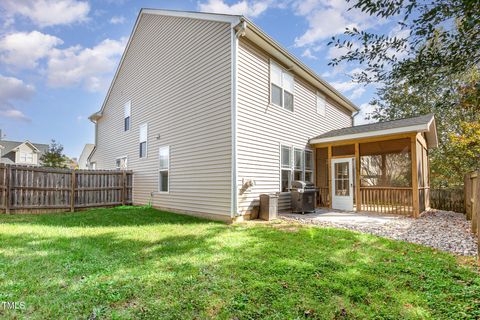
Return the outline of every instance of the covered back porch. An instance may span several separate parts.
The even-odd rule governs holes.
[[[420,213],[429,208],[429,187],[430,189],[428,150],[437,146],[437,140],[434,115],[427,115],[418,117],[351,127],[331,131],[311,139],[310,144],[315,151],[315,167],[316,171],[315,182],[319,190],[319,196],[317,200],[317,206],[349,211],[361,211],[410,215],[418,217]]]

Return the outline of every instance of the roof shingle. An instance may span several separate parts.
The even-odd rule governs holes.
[[[354,134],[377,131],[399,128],[408,127],[430,123],[430,122],[434,116],[433,114],[428,114],[421,116],[396,120],[380,122],[368,124],[349,127],[329,131],[312,139],[317,139],[337,137]]]

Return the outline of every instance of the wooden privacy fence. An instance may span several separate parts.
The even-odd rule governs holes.
[[[461,213],[465,213],[465,198],[464,189],[460,187],[460,188],[431,189],[430,194],[430,204],[431,208],[442,210],[452,211]]]
[[[479,227],[480,229],[480,171],[465,175],[464,187],[465,193],[465,200],[466,216],[468,220],[471,220],[471,226],[472,232],[479,236],[480,236]]]
[[[10,165],[0,164],[0,212],[9,213],[29,212],[34,213],[53,211],[73,211],[80,209],[95,207],[103,207],[132,204],[132,181],[133,175],[131,171],[89,170],[76,170]]]

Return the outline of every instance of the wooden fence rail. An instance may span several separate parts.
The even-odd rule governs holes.
[[[430,207],[435,209],[451,211],[462,213],[465,213],[465,196],[463,188],[444,188],[440,189],[430,189]]]
[[[78,209],[93,207],[105,207],[132,203],[132,181],[133,175],[131,171],[87,170],[76,170],[34,167],[0,164],[0,212],[9,213],[31,212],[36,213],[51,211],[74,211]]]
[[[471,173],[465,175],[464,187],[465,193],[465,200],[466,216],[468,220],[471,220],[471,229],[473,233],[477,235],[477,237],[479,244],[478,254],[480,260],[480,171]]]

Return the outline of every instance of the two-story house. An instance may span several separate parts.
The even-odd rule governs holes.
[[[9,164],[15,164],[37,166],[41,165],[40,157],[47,151],[49,146],[46,144],[31,143],[29,140],[23,142],[15,141],[0,140],[0,163]]]
[[[260,193],[279,193],[279,210],[290,207],[290,194],[288,190],[293,180],[315,180],[315,152],[308,140],[332,130],[353,126],[353,114],[359,110],[356,106],[251,22],[243,16],[205,13],[142,9],[139,15],[113,80],[101,109],[89,118],[95,123],[96,136],[95,147],[88,160],[99,169],[127,168],[134,171],[133,200],[135,204],[151,204],[156,208],[224,220],[247,218],[258,203]]]

